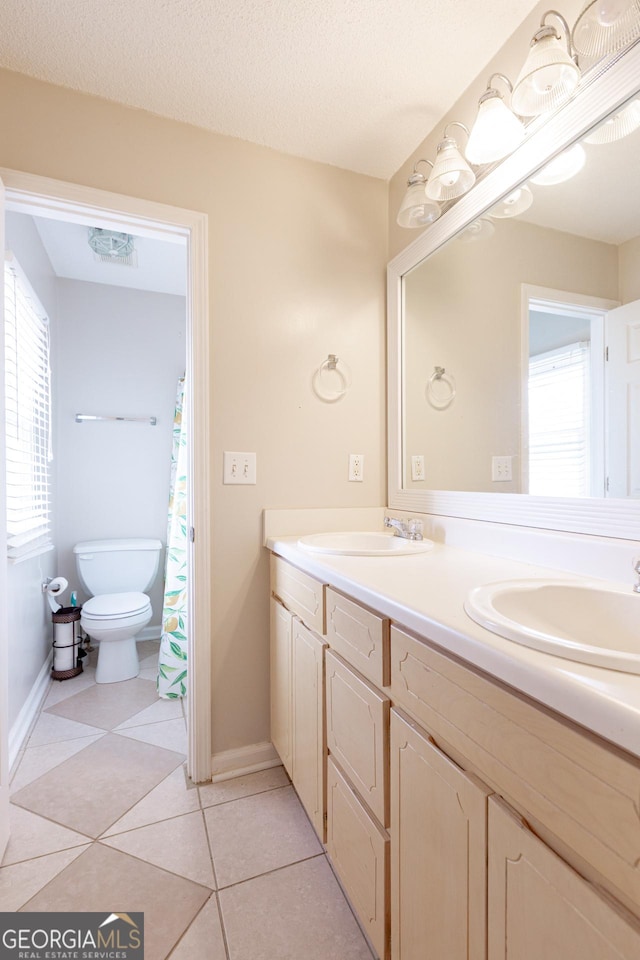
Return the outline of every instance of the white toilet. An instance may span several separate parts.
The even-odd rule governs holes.
[[[81,584],[92,596],[82,607],[80,624],[89,637],[100,642],[96,672],[96,683],[109,683],[133,679],[140,671],[135,636],[151,621],[152,611],[150,599],[144,592],[153,584],[158,570],[162,543],[154,539],[120,539],[112,540],[87,541],[76,544],[73,550]]]

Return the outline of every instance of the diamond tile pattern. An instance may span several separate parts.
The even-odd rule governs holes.
[[[157,643],[146,651],[150,678],[96,686],[91,668],[74,680],[54,684],[12,781],[12,835],[0,872],[0,911],[145,911],[145,960],[300,960],[370,960],[372,956],[284,770],[279,767],[196,788],[186,778],[184,766],[185,723],[182,711],[157,700],[152,675]]]

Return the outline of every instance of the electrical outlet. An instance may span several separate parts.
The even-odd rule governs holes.
[[[256,453],[232,452],[225,451],[223,459],[223,484],[256,484]]]
[[[349,481],[361,482],[363,481],[364,461],[364,455],[360,454],[349,454],[349,470],[348,477]]]
[[[492,459],[492,482],[507,482],[512,480],[512,456],[494,456]]]
[[[425,478],[425,461],[423,455],[411,455],[411,477],[412,481],[423,481]]]

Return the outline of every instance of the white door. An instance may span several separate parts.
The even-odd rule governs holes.
[[[609,311],[606,318],[606,339],[608,354],[606,369],[606,445],[607,496],[621,498],[640,498],[640,299]]]
[[[0,861],[4,854],[9,835],[9,766],[8,762],[9,744],[8,713],[8,663],[7,608],[6,513],[5,468],[5,412],[4,357],[4,220],[5,194],[4,186],[0,179],[0,249],[3,253],[0,275]]]

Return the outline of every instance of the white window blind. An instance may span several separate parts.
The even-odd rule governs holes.
[[[38,554],[52,548],[50,533],[50,380],[49,322],[13,257],[5,263],[4,281],[5,335],[5,367],[7,520],[8,558],[15,562]]]
[[[530,358],[528,389],[529,415],[529,494],[565,497],[588,496],[590,484],[590,344],[585,342],[572,344]]]

